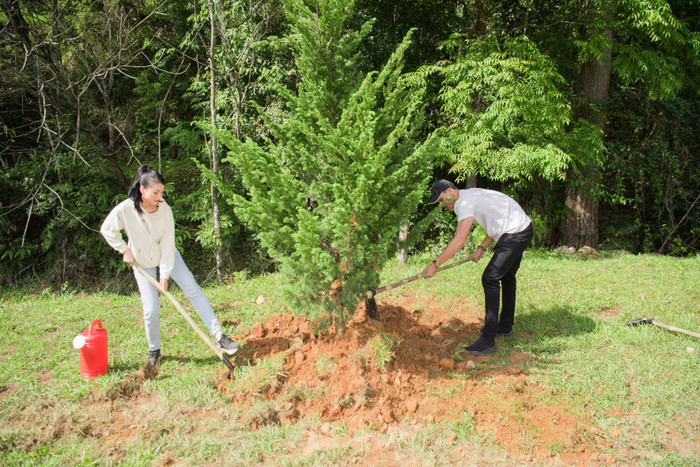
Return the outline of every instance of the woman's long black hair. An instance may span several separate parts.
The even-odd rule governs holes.
[[[165,181],[161,174],[153,169],[148,165],[144,165],[139,168],[128,192],[128,195],[134,202],[135,207],[140,216],[142,212],[141,204],[142,198],[140,187],[148,188],[150,186],[155,182],[165,185]]]

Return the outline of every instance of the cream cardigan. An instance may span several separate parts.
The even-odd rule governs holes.
[[[117,205],[107,216],[100,229],[101,233],[111,247],[122,254],[128,248],[130,248],[137,263],[143,267],[149,268],[159,266],[160,278],[169,278],[174,266],[175,254],[174,222],[171,208],[164,200],[160,203],[157,211],[153,213],[143,211],[140,216],[137,212],[133,200],[129,198]],[[126,232],[128,243],[125,243],[121,233],[122,229]]]

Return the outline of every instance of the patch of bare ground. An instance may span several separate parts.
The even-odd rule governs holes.
[[[420,309],[414,309],[412,304],[399,298],[393,303],[379,302],[381,322],[368,319],[361,303],[343,335],[332,333],[315,336],[308,320],[287,313],[274,316],[266,323],[257,323],[250,331],[236,338],[244,343],[239,364],[255,365],[267,358],[284,357],[283,375],[260,391],[240,392],[233,381],[222,379],[217,387],[236,404],[260,407],[259,417],[246,420],[252,429],[266,423],[293,423],[299,420],[321,420],[322,424],[345,425],[350,434],[369,428],[384,433],[439,422],[468,423],[474,427],[471,435],[490,440],[510,455],[523,461],[548,460],[555,456],[565,464],[614,463],[615,458],[600,453],[607,447],[590,417],[568,406],[566,402],[540,402],[556,400],[546,386],[529,378],[528,363],[533,357],[520,352],[500,353],[485,357],[472,357],[460,351],[462,344],[477,339],[482,325],[477,312],[465,310],[460,317],[436,304],[422,301]],[[310,438],[305,451],[329,441],[322,433]],[[391,346],[391,359],[379,361],[381,341]]]
[[[632,407],[626,412],[616,409],[606,412],[605,416],[618,420],[617,426],[612,428],[604,444],[608,447],[610,451],[616,452],[629,459],[643,459],[661,464],[665,457],[649,447],[647,428],[642,416],[638,415],[636,408]],[[685,418],[679,417],[673,426],[666,424],[653,441],[664,447],[664,451],[671,452],[688,459],[700,459],[700,422],[697,418]],[[619,441],[620,438],[624,439],[627,446],[632,445],[636,447],[632,452]]]
[[[615,318],[621,315],[623,312],[621,309],[617,308],[613,308],[605,307],[607,308],[602,308],[597,311],[597,315],[602,318],[606,318],[607,319],[611,318]]]
[[[162,420],[168,417],[178,417],[195,416],[199,419],[207,419],[203,411],[184,406],[166,412],[165,407],[169,405],[156,393],[149,393],[143,390],[144,378],[144,369],[123,378],[109,387],[104,393],[96,388],[89,394],[83,398],[79,410],[68,410],[62,401],[45,399],[9,411],[5,421],[9,429],[18,433],[23,433],[22,437],[0,437],[0,450],[11,450],[29,452],[43,445],[49,446],[58,441],[68,442],[72,439],[95,439],[95,455],[117,465],[128,450],[128,445],[138,440],[160,435],[153,431],[155,427],[163,427]],[[8,394],[15,389],[16,383],[6,387],[4,393]]]

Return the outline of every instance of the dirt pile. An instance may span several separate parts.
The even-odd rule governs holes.
[[[265,323],[257,323],[248,333],[235,337],[245,344],[236,364],[263,368],[266,361],[277,359],[280,368],[254,389],[241,389],[242,382],[223,380],[218,385],[219,390],[229,395],[233,402],[254,408],[248,423],[253,429],[265,423],[292,423],[300,419],[318,418],[324,423],[343,423],[351,432],[365,426],[384,432],[391,427],[404,426],[418,427],[438,421],[453,423],[473,436],[491,439],[512,454],[527,452],[534,458],[547,458],[555,454],[571,461],[605,460],[591,444],[596,437],[593,424],[579,414],[572,413],[559,402],[544,402],[552,392],[528,377],[531,355],[515,352],[484,357],[473,357],[460,351],[462,345],[477,339],[482,324],[475,311],[458,318],[433,303],[416,310],[397,299],[397,304],[379,303],[382,322],[367,319],[363,304],[358,308],[344,335],[330,334],[315,336],[308,320],[287,314],[276,315]]]

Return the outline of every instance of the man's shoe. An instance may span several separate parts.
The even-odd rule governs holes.
[[[235,354],[239,350],[240,344],[230,338],[224,334],[220,338],[217,343],[217,347],[223,352],[230,356]]]
[[[514,337],[514,332],[511,328],[511,330],[507,332],[503,332],[499,331],[498,334],[499,337],[510,338],[510,337]]]
[[[147,359],[147,363],[154,367],[160,363],[161,355],[161,353],[159,349],[157,350],[153,350],[149,352],[149,355]]]
[[[482,356],[492,354],[497,351],[497,347],[494,340],[492,338],[488,338],[481,336],[475,343],[465,348],[466,352],[472,355],[478,356]]]

